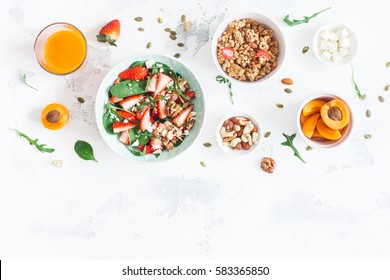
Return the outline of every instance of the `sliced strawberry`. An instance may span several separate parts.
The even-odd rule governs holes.
[[[158,117],[161,119],[163,119],[167,117],[167,113],[166,102],[163,100],[158,100],[157,103],[157,109]]]
[[[150,119],[150,121],[152,125],[155,121],[154,117],[150,116],[149,121]]]
[[[115,41],[119,38],[120,32],[120,24],[119,20],[116,19],[111,21],[105,25],[101,28],[98,35],[97,36],[97,40],[100,42],[107,42],[111,45],[116,46]]]
[[[151,113],[151,117],[153,117],[153,118],[157,116],[158,116],[158,114],[157,107],[154,107]]]
[[[112,124],[113,132],[116,133],[121,132],[127,130],[128,130],[136,126],[138,124],[134,123],[129,123],[119,122],[115,122]]]
[[[226,59],[230,59],[233,58],[234,54],[234,49],[232,48],[225,48],[220,52],[222,52],[222,56]]]
[[[158,138],[154,137],[150,140],[149,144],[152,146],[161,146],[162,144],[162,140]]]
[[[190,105],[179,113],[179,115],[175,117],[172,121],[176,126],[181,127],[186,121],[188,116],[191,112],[193,109],[194,105],[192,104]]]
[[[160,72],[158,78],[155,92],[158,93],[159,93],[167,88],[168,84],[172,82],[174,80],[171,77],[165,74],[161,73]]]
[[[119,102],[123,100],[123,98],[117,98],[117,97],[113,95],[109,98],[109,102],[112,104],[118,103]]]
[[[270,55],[266,50],[258,50],[256,54],[256,57],[262,57],[266,59],[267,59],[271,56]]]
[[[195,98],[195,92],[191,90],[188,91],[184,93],[186,95],[191,99]]]
[[[175,102],[178,98],[179,100],[178,94],[174,91],[172,91],[171,95],[170,100]]]
[[[150,79],[147,89],[148,92],[154,92],[156,91],[157,81],[157,74],[153,74],[153,75]]]
[[[126,119],[131,122],[136,122],[137,120],[136,115],[133,113],[127,111],[123,111],[119,110],[115,112],[119,113],[117,114],[119,115],[125,119]]]
[[[141,152],[144,152],[145,149],[145,154],[152,154],[154,151],[153,147],[150,145],[140,145],[139,148]]]
[[[139,65],[138,65],[131,68],[125,70],[120,73],[119,73],[118,77],[123,80],[134,80],[138,81],[141,80],[145,80],[148,75],[149,69],[141,66]]]
[[[119,140],[120,141],[125,144],[128,145],[130,142],[130,140],[128,131],[122,131],[120,135]]]
[[[140,131],[149,130],[151,126],[150,116],[150,112],[149,107],[146,106],[145,108],[147,108],[143,114],[140,122]]]
[[[134,96],[130,96],[119,102],[119,105],[126,111],[132,107],[137,104],[142,97],[142,95],[136,95]]]

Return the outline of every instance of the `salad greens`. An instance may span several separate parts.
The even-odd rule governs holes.
[[[51,148],[45,148],[46,144],[38,144],[38,139],[33,140],[33,139],[28,136],[20,131],[16,129],[10,129],[16,132],[21,138],[25,138],[30,144],[31,145],[35,146],[40,152],[47,153],[51,153],[55,151],[55,149]]]
[[[107,103],[106,105],[105,103],[106,110],[105,114],[103,116],[103,125],[107,133],[112,135],[116,134],[113,131],[112,125],[115,121],[119,121],[120,120],[120,116],[118,114],[115,109],[116,107],[113,105],[109,103]]]
[[[229,79],[224,77],[220,75],[219,74],[216,78],[216,81],[220,83],[220,84],[224,84],[227,83],[230,91],[230,99],[232,104],[234,105],[232,89],[231,83]]]
[[[306,163],[302,158],[299,153],[297,149],[294,147],[293,142],[293,141],[296,136],[296,134],[292,134],[291,136],[287,135],[284,132],[283,135],[287,140],[286,141],[281,143],[281,145],[290,147],[294,152],[294,155],[300,159],[303,163]]]
[[[283,19],[285,23],[289,25],[289,26],[293,26],[298,25],[303,23],[307,23],[313,18],[317,16],[321,13],[326,11],[332,8],[333,7],[329,7],[325,9],[313,14],[314,15],[309,16],[305,16],[304,18],[299,20],[295,19],[291,20],[289,19],[289,15],[286,15],[284,19]]]
[[[75,144],[74,149],[76,153],[77,153],[79,157],[85,160],[92,160],[96,162],[98,162],[94,156],[92,146],[87,142],[82,140],[78,140]]]
[[[126,80],[125,80],[118,83],[119,84],[113,85],[110,89],[110,93],[116,97],[119,98],[124,98],[130,96],[146,93],[147,81],[143,80],[144,81]]]

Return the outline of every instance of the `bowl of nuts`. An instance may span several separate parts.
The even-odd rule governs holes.
[[[219,25],[214,35],[212,43],[212,56],[217,69],[223,74],[228,76],[238,82],[249,83],[261,83],[268,79],[276,73],[281,66],[285,56],[285,41],[282,32],[274,21],[263,15],[256,13],[244,13],[228,18]]]
[[[257,120],[252,116],[247,114],[241,113],[235,113],[224,116],[218,125],[216,134],[218,143],[222,150],[229,154],[242,155],[247,154],[255,150],[259,145],[261,139],[260,134],[261,136],[260,126]]]

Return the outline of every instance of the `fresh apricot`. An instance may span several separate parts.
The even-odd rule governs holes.
[[[302,131],[306,137],[311,138],[312,138],[314,131],[316,127],[317,122],[320,117],[320,114],[318,113],[311,115],[304,123],[302,127]]]
[[[41,115],[41,119],[42,123],[45,127],[49,129],[54,130],[60,129],[66,125],[69,119],[69,113],[67,109],[67,108],[60,104],[54,103],[46,106],[43,110]]]
[[[303,116],[309,116],[320,112],[321,108],[326,102],[322,100],[318,99],[314,99],[306,104],[303,108],[302,111]]]
[[[318,132],[317,128],[315,128],[313,134],[311,138],[319,138],[323,139],[324,137]]]
[[[323,120],[323,119],[320,118],[317,122],[316,125],[316,127],[319,133],[322,137],[327,139],[330,140],[337,140],[341,138],[342,136],[342,135],[339,130],[328,127]]]
[[[350,111],[348,106],[343,100],[339,99],[336,98],[328,102],[321,107],[321,117],[326,125],[330,128],[335,130],[344,128],[349,122],[350,120]]]

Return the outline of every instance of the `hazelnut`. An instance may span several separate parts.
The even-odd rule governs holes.
[[[249,150],[251,146],[250,147],[249,143],[246,143],[242,142],[241,144],[243,149],[245,150]]]
[[[233,117],[229,119],[235,124],[237,124],[241,126],[244,126],[251,122],[249,119],[241,116],[236,116],[238,117]]]
[[[236,143],[238,144],[234,146],[233,149],[233,150],[238,151],[242,149],[242,145],[240,141],[239,143]]]
[[[231,120],[226,120],[223,125],[224,128],[225,126],[226,130],[231,130],[233,128],[234,124]]]

